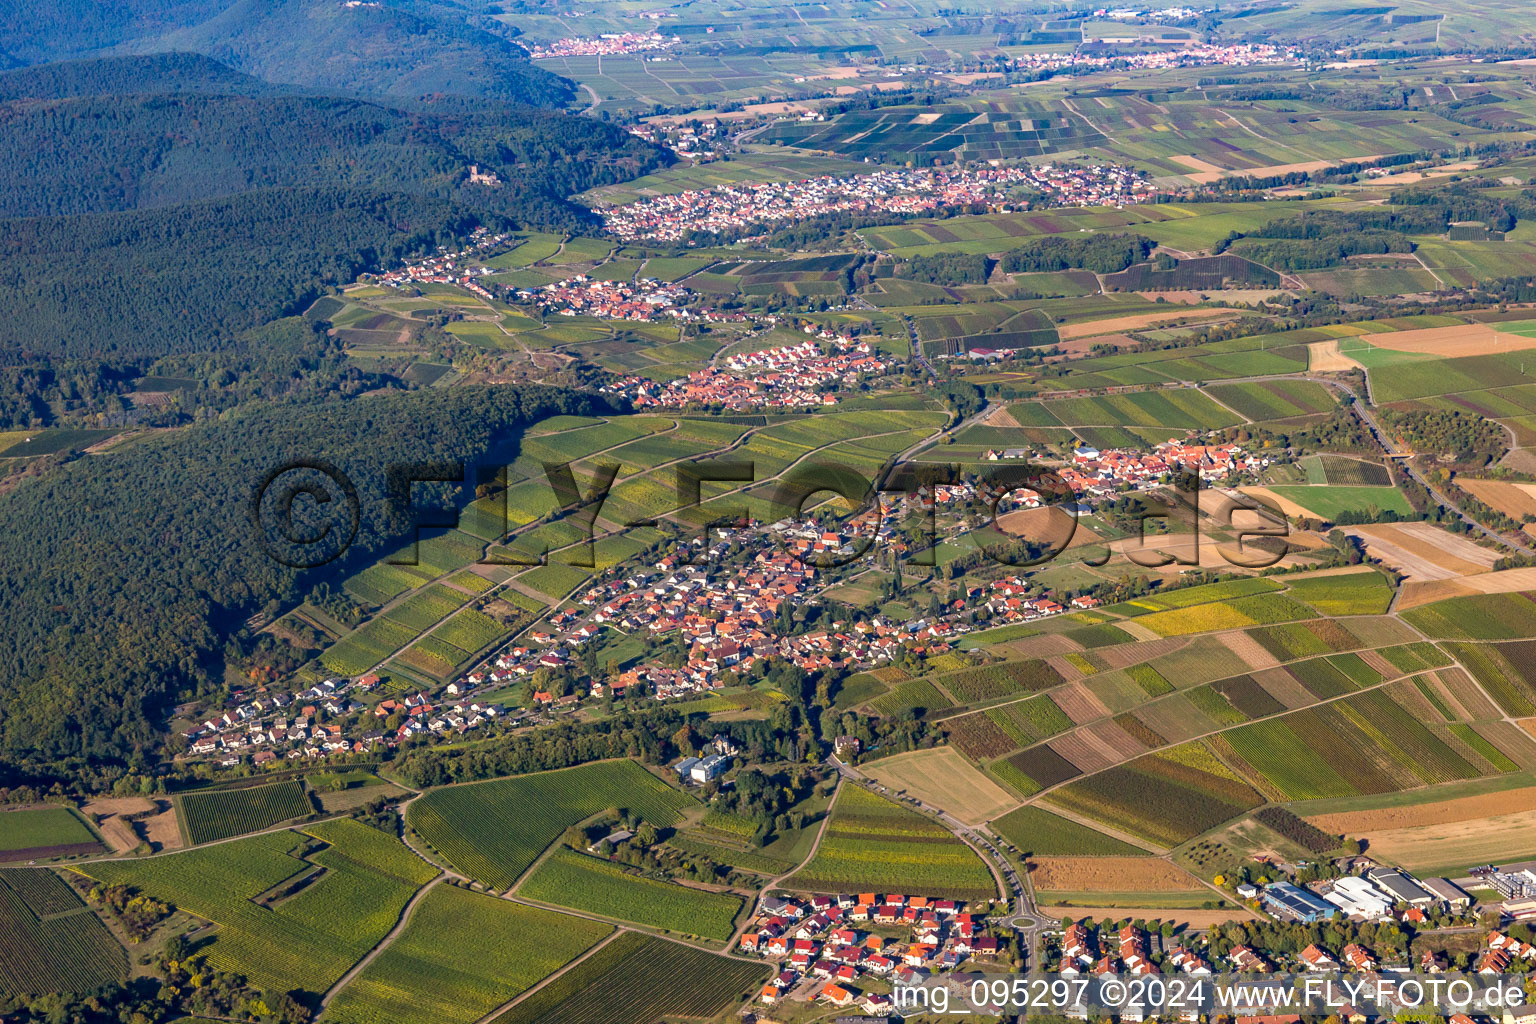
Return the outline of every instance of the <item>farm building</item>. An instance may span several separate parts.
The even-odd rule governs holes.
[[[1266,886],[1261,896],[1265,907],[1279,916],[1304,923],[1310,923],[1331,917],[1338,909],[1331,903],[1286,881],[1277,881]]]
[[[1415,879],[1400,870],[1383,868],[1376,868],[1368,871],[1368,877],[1394,901],[1422,907],[1436,903],[1436,897],[1419,885]]]

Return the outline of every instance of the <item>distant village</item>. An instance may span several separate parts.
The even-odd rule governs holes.
[[[1293,48],[1283,48],[1268,44],[1227,44],[1193,43],[1185,46],[1165,47],[1134,53],[1094,49],[1065,52],[1025,54],[1012,59],[1010,66],[1016,70],[1087,71],[1109,68],[1128,70],[1147,70],[1215,66],[1247,67],[1296,63],[1301,59]],[[1106,43],[1127,41],[1108,35],[1101,40]],[[1091,41],[1085,28],[1085,43]]]
[[[922,214],[953,206],[983,205],[990,210],[1013,209],[1006,195],[1014,187],[1037,191],[1056,206],[1122,206],[1149,201],[1159,192],[1145,173],[1129,167],[1101,164],[1086,166],[1046,163],[1032,166],[925,169],[889,168],[851,176],[820,176],[796,181],[731,184],[661,196],[601,211],[607,230],[627,241],[677,242],[691,236],[734,232],[794,222],[839,212]]]
[[[658,32],[641,33],[626,32],[622,33],[607,33],[594,37],[575,37],[561,39],[547,45],[535,45],[529,51],[531,59],[536,60],[577,56],[611,56],[641,53],[653,53],[671,49],[680,43],[679,36],[665,36]]]
[[[897,366],[896,360],[851,335],[809,328],[818,338],[795,345],[730,356],[723,367],[712,366],[669,381],[660,382],[639,376],[621,377],[602,386],[599,391],[628,399],[636,409],[673,408],[716,406],[729,410],[820,407],[836,406],[839,402],[838,389],[857,385],[860,380],[887,374]],[[826,342],[832,351],[824,352],[817,340]]]

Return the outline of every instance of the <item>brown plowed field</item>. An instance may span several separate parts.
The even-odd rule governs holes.
[[[1129,892],[1208,891],[1186,871],[1158,857],[1030,857],[1030,877],[1035,888],[1052,890]]]

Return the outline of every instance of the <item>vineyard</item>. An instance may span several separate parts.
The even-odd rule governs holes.
[[[102,923],[58,876],[44,869],[0,870],[0,996],[54,992],[89,992],[101,986],[125,981],[128,966],[125,952]]]
[[[742,901],[738,897],[704,891],[627,873],[619,866],[560,847],[546,859],[518,889],[519,896],[673,932],[721,940],[729,938]]]
[[[1045,797],[1048,802],[1167,847],[1174,846],[1263,802],[1263,798],[1198,742],[1145,756],[1070,783]]]
[[[608,925],[525,906],[441,884],[418,903],[405,930],[372,962],[340,992],[326,1012],[326,1020],[344,1024],[469,1024],[543,979],[612,932]]]
[[[409,824],[450,863],[464,873],[496,889],[507,890],[564,829],[609,807],[619,807],[659,827],[678,823],[680,810],[693,802],[691,798],[665,785],[637,764],[626,760],[595,763],[558,771],[437,789],[411,804],[407,814]]]
[[[303,783],[297,779],[262,786],[181,794],[176,801],[189,843],[196,845],[264,829],[292,819],[309,815],[314,811]]]
[[[975,712],[948,720],[944,723],[949,741],[967,755],[977,760],[989,760],[1003,755],[1014,749],[1018,744],[984,712]]]
[[[1368,571],[1297,579],[1289,583],[1291,595],[1310,605],[1322,614],[1330,616],[1355,615],[1377,615],[1385,613],[1390,605],[1392,591],[1384,576],[1373,570]]]
[[[791,887],[820,892],[883,891],[981,900],[995,894],[995,882],[989,870],[974,852],[940,824],[854,785],[843,785],[835,802],[828,828],[811,862],[787,883]]]
[[[1036,806],[1026,806],[1017,809],[991,823],[998,834],[1025,853],[1040,856],[1134,856],[1144,854],[1143,850]]]
[[[1536,601],[1526,594],[1483,594],[1456,598],[1405,610],[1401,617],[1434,639],[1469,640],[1510,640],[1536,636]]]
[[[209,964],[218,969],[243,974],[255,985],[278,991],[324,992],[393,927],[417,887],[424,867],[407,869],[401,855],[392,852],[375,867],[372,862],[382,848],[366,826],[329,825],[322,830],[332,844],[301,859],[296,855],[315,843],[293,832],[281,831],[145,860],[101,862],[81,867],[81,872],[100,881],[125,884],[219,925],[206,947]],[[317,867],[324,869],[293,895],[269,907],[256,898],[314,872]],[[391,872],[414,875],[407,881]]]
[[[633,932],[625,932],[568,972],[494,1019],[494,1024],[649,1024],[662,1018],[714,1019],[732,1005],[745,1000],[768,976],[768,965],[722,957],[684,945]]]
[[[1060,674],[1045,662],[1037,659],[1023,661],[1005,662],[973,667],[939,676],[937,680],[942,687],[968,702],[996,698],[1015,693],[1046,689],[1063,682]]]

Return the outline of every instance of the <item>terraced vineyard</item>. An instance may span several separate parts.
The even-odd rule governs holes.
[[[854,785],[844,783],[833,806],[831,820],[811,862],[787,883],[791,887],[820,892],[883,891],[977,900],[995,895],[996,887],[990,871],[975,852],[938,823]]]
[[[308,815],[314,812],[303,781],[288,780],[261,786],[187,793],[179,796],[176,801],[189,841],[195,845],[261,830],[291,819]]]
[[[623,760],[595,763],[563,770],[438,789],[413,802],[407,812],[408,823],[456,869],[498,890],[508,889],[565,828],[610,807],[622,808],[657,826],[673,826],[680,820],[679,811],[693,803],[693,799],[661,782],[633,761]]]

